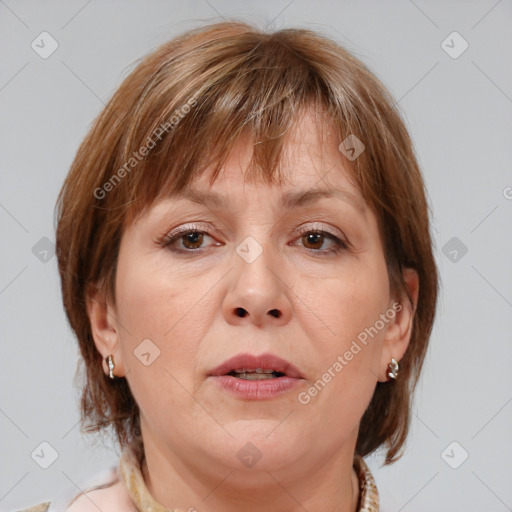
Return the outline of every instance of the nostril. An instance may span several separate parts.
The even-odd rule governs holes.
[[[239,317],[244,317],[247,315],[247,311],[243,308],[239,307],[235,309],[235,314]],[[280,318],[282,314],[279,310],[275,309],[269,310],[269,314],[276,318]]]

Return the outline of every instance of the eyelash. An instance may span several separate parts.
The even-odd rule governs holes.
[[[156,241],[159,246],[169,248],[170,251],[176,254],[181,254],[192,255],[203,251],[201,248],[195,249],[179,249],[175,247],[171,247],[173,243],[178,241],[189,234],[195,233],[209,236],[213,238],[208,231],[204,230],[201,225],[188,225],[186,228],[180,229],[172,233],[165,233]],[[316,234],[322,235],[330,239],[335,243],[335,247],[325,250],[305,249],[309,251],[320,254],[336,254],[349,248],[349,243],[330,232],[320,229],[313,229],[308,227],[300,230],[297,234],[299,238],[307,234]]]

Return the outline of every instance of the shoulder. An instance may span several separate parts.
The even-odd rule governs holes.
[[[51,502],[45,502],[37,505],[31,506],[31,507],[20,510],[17,512],[47,512],[49,509]]]
[[[100,488],[96,488],[88,491],[77,496],[66,509],[66,512],[98,512],[98,510],[103,510],[111,512],[138,512],[128,494],[123,481],[119,480],[115,482]]]
[[[18,512],[96,512],[100,511],[111,512],[138,512],[129,495],[125,484],[117,466],[102,470],[91,477],[82,480],[77,484],[71,484],[63,488],[49,501],[18,510]],[[81,492],[77,494],[77,487]]]

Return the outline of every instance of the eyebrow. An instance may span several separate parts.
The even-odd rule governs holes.
[[[335,188],[314,188],[306,190],[292,191],[285,192],[282,196],[280,202],[280,208],[289,210],[310,204],[324,198],[336,198],[344,201],[350,204],[361,213],[365,215],[366,209],[365,203],[360,198],[346,190]],[[190,188],[175,196],[178,199],[186,199],[196,203],[217,208],[224,208],[228,205],[225,197],[215,192],[205,192]]]

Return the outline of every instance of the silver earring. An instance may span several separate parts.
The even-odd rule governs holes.
[[[115,366],[114,358],[112,354],[105,359],[107,359],[107,363],[109,370],[109,375],[110,379],[114,379],[115,377],[114,373],[113,373]]]
[[[387,374],[390,379],[395,380],[397,379],[399,370],[399,365],[395,358],[392,358],[391,363],[388,364],[388,366],[389,370]]]

